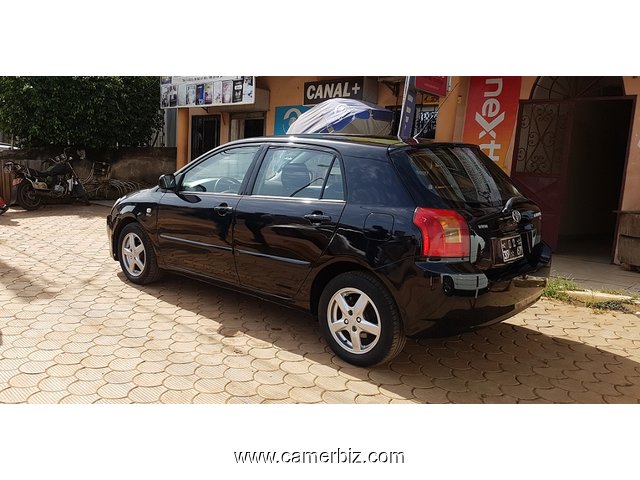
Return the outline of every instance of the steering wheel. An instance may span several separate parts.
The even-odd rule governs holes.
[[[241,182],[233,177],[223,176],[216,181],[213,187],[213,192],[223,193],[228,192],[233,192],[233,187],[239,187],[241,184]],[[222,182],[223,186],[226,181],[228,189],[223,189],[219,190],[218,187]]]

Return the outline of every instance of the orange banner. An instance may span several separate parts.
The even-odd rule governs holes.
[[[470,82],[463,138],[464,143],[478,144],[485,154],[495,162],[504,170],[506,170],[506,155],[514,130],[517,118],[521,81],[521,77],[472,77]]]

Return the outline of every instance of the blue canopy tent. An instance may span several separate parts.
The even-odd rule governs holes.
[[[327,100],[317,105],[299,116],[295,122],[287,129],[287,134],[320,133],[338,133],[380,135],[390,135],[394,116],[393,112],[371,103],[357,100],[339,98]]]

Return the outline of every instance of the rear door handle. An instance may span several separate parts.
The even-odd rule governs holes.
[[[221,203],[221,204],[215,207],[214,206],[214,211],[221,216],[224,216],[232,212],[233,208],[226,203]]]
[[[327,215],[325,215],[321,212],[313,212],[313,213],[305,215],[304,218],[308,220],[311,224],[318,224],[327,223],[331,221],[331,217]]]

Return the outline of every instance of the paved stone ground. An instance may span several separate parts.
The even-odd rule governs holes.
[[[59,205],[32,212],[12,210],[0,217],[0,403],[60,403],[272,403],[443,403],[640,403],[640,318],[630,314],[602,313],[544,300],[503,324],[449,339],[409,341],[403,353],[389,364],[371,369],[357,368],[343,362],[330,352],[311,318],[291,310],[172,275],[157,284],[141,288],[126,282],[117,263],[109,259],[105,225],[106,207]]]

